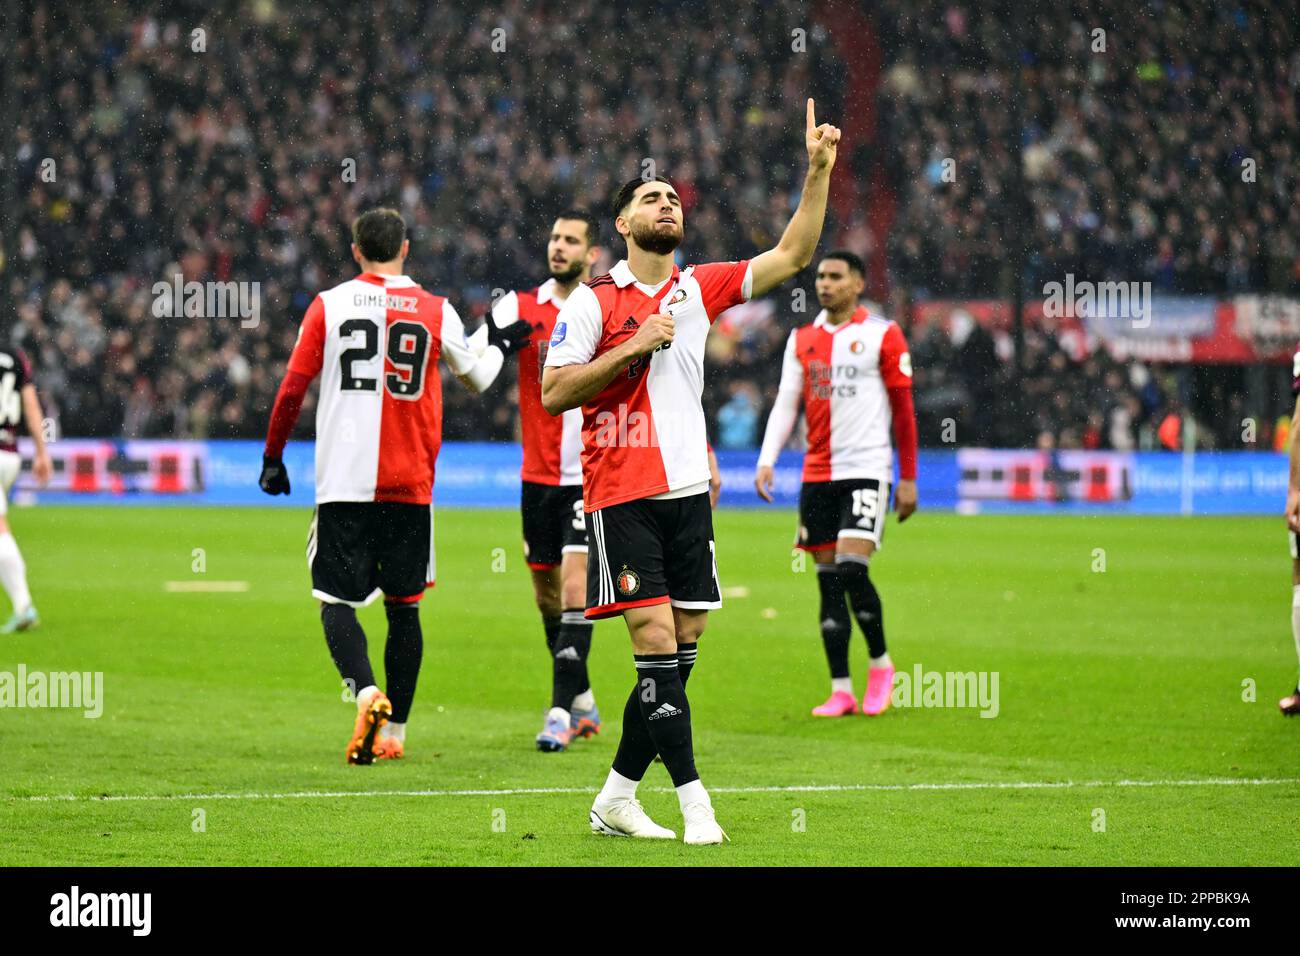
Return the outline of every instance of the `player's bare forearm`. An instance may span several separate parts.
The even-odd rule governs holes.
[[[829,169],[818,170],[810,169],[806,178],[800,203],[776,247],[754,258],[751,263],[753,282],[752,295],[757,298],[795,275],[810,264],[823,228],[827,203],[830,176]]]
[[[22,390],[22,399],[27,427],[34,444],[37,456],[46,454],[46,444],[43,425],[44,417],[35,388],[31,385],[25,385]]]
[[[1298,396],[1293,414],[1289,436],[1289,483],[1286,506],[1286,519],[1290,531],[1300,533],[1300,397]]]
[[[917,486],[914,479],[900,479],[895,495],[895,507],[901,524],[916,511],[918,502]]]
[[[543,372],[542,389],[542,405],[549,414],[557,415],[583,404],[603,390],[616,375],[626,369],[639,355],[631,339],[605,353],[587,364],[566,366],[546,367]]]
[[[1296,408],[1293,413],[1288,437],[1289,451],[1289,486],[1292,491],[1300,492],[1300,398],[1297,398]]]
[[[811,262],[823,227],[829,188],[830,175],[834,165],[841,130],[829,124],[816,125],[813,99],[808,99],[807,106],[805,141],[809,164],[799,204],[776,247],[751,260],[752,289],[751,296],[760,296],[795,275]]]

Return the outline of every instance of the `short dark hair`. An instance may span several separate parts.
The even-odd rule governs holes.
[[[586,224],[587,242],[589,246],[595,246],[599,239],[599,227],[597,219],[587,210],[573,208],[561,212],[556,216],[556,220],[572,220],[581,221]]]
[[[667,177],[657,175],[649,178],[638,177],[628,181],[619,189],[614,198],[612,211],[615,218],[621,215],[626,207],[631,201],[635,192],[640,186],[650,182],[662,182],[675,189],[674,185]]]
[[[865,276],[865,267],[861,258],[851,251],[844,249],[836,249],[826,253],[821,259],[835,259],[845,262],[852,272],[856,272],[860,276]]]
[[[352,223],[352,235],[362,257],[371,262],[388,262],[397,259],[406,236],[406,227],[400,212],[390,207],[378,207],[363,212]]]

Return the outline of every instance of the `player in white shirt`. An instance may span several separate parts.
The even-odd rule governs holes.
[[[470,347],[459,315],[446,299],[420,287],[402,272],[409,248],[404,221],[396,210],[383,208],[366,211],[354,221],[352,254],[362,274],[319,294],[309,306],[272,411],[259,486],[268,494],[290,494],[289,478],[281,457],[311,380],[321,379],[316,414],[316,502],[307,547],[313,594],[319,601],[327,645],[340,675],[355,693],[359,711],[345,755],[350,764],[403,757],[406,722],[414,700],[424,641],[418,611],[421,598],[435,580],[432,491],[443,422],[440,359],[473,391],[480,392],[493,380],[505,359],[527,342],[528,325],[489,329],[490,345],[481,356]],[[387,693],[378,688],[355,609],[369,604],[382,594],[389,627],[384,656]]]
[[[863,262],[847,249],[828,252],[819,263],[815,287],[823,310],[811,324],[795,329],[789,336],[777,398],[768,421],[755,479],[757,493],[770,502],[776,461],[795,427],[801,402],[808,425],[796,547],[814,554],[821,599],[819,618],[832,679],[831,697],[811,712],[826,718],[858,713],[847,661],[852,625],[845,594],[867,641],[871,662],[861,711],[874,717],[889,707],[894,668],[886,647],[881,601],[867,568],[881,542],[893,478],[892,432],[898,448],[900,479],[895,498],[901,523],[916,509],[916,428],[911,389],[912,369],[907,344],[897,324],[870,312],[858,302],[864,287]]]
[[[799,205],[777,246],[748,261],[677,267],[673,254],[684,236],[682,203],[671,183],[663,178],[626,182],[615,200],[615,227],[627,242],[628,258],[574,291],[558,316],[543,374],[542,403],[552,415],[580,405],[583,409],[583,495],[593,551],[588,562],[587,617],[623,616],[631,637],[638,680],[625,705],[619,752],[588,817],[594,832],[670,840],[676,834],[652,822],[636,800],[637,785],[658,753],[676,788],[688,844],[717,844],[725,838],[695,766],[690,711],[684,688],[709,611],[721,603],[714,550],[707,441],[702,403],[705,342],[713,320],[726,308],[767,292],[810,263],[823,223],[830,175],[840,134],[834,126],[815,124],[813,101],[808,101],[805,137],[809,165]]]

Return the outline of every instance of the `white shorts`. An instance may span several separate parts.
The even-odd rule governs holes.
[[[0,516],[7,515],[9,494],[21,472],[22,464],[22,458],[20,454],[6,451],[0,451]]]

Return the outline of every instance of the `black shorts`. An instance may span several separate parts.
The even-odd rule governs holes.
[[[665,500],[641,499],[609,506],[588,515],[595,555],[588,565],[586,617],[593,620],[621,614],[625,609],[667,603],[683,609],[718,609],[721,605],[709,493]]]
[[[546,570],[560,566],[563,555],[569,553],[588,553],[588,543],[586,518],[582,502],[582,489],[580,485],[551,486],[525,481],[522,486],[521,505],[525,559],[532,570]]]
[[[812,551],[833,547],[840,537],[870,540],[880,548],[890,497],[890,483],[876,479],[844,479],[827,482],[810,482],[802,484],[799,507],[799,528],[795,546],[801,550]]]
[[[307,557],[311,572],[313,596],[327,603],[366,606],[382,593],[389,599],[404,603],[416,602],[436,579],[432,529],[432,506],[389,502],[330,502],[316,506],[308,536]]]

